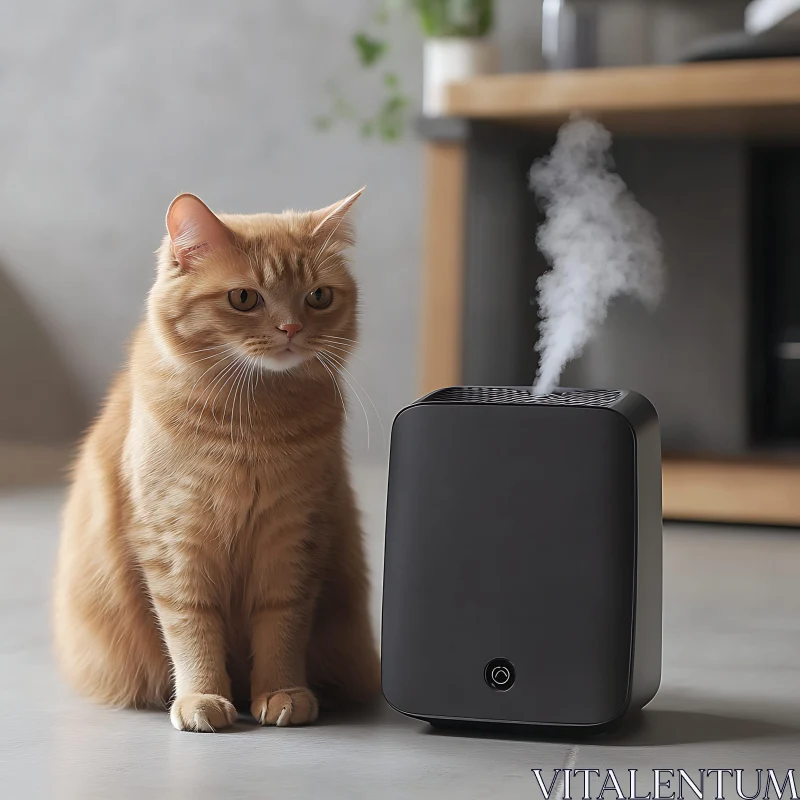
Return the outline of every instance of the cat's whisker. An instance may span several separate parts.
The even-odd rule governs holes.
[[[346,342],[335,341],[322,339],[318,343],[324,346],[333,346],[347,351],[354,354],[357,353],[357,346]]]
[[[195,360],[188,363],[188,365],[196,364],[209,359],[217,358],[222,355],[229,352],[234,352],[236,348],[231,346],[227,350],[209,355]]]
[[[231,407],[231,418],[230,422],[231,436],[231,444],[234,445],[234,422],[237,403],[239,407],[240,437],[241,440],[241,430],[242,422],[241,413],[242,409],[241,402],[241,394],[246,376],[248,364],[245,363],[236,382],[236,387],[234,390],[234,396],[233,403]]]
[[[234,381],[232,386],[233,400],[231,407],[230,420],[230,430],[231,444],[234,445],[234,424],[236,408],[240,395],[240,391],[247,368],[247,362],[245,361],[240,369],[237,377]],[[223,410],[223,422],[225,417]],[[239,405],[240,411],[241,414],[241,405]],[[227,407],[227,398],[226,405]],[[241,415],[240,422],[241,424]]]
[[[247,407],[248,421],[252,432],[253,427],[252,418],[250,407],[251,396],[253,389],[253,378],[256,367],[256,363],[254,360],[250,366],[248,378],[247,395]]]
[[[322,348],[332,348],[337,351],[345,354],[349,357],[350,356],[357,358],[364,363],[368,363],[365,357],[360,354],[356,348],[356,346],[341,342],[325,341],[321,343]]]
[[[207,368],[197,379],[191,388],[187,396],[186,410],[189,411],[189,402],[190,402],[195,389],[205,375],[216,367],[233,357],[235,357],[235,352],[219,354],[215,356],[218,360]],[[174,374],[170,381],[174,378]]]
[[[185,366],[191,366],[206,360],[213,359],[218,359],[226,355],[227,351],[222,351],[190,362]],[[180,369],[173,370],[167,383],[168,388],[172,386],[173,382],[181,373]],[[215,362],[199,377],[201,378],[211,369],[213,369],[217,362]],[[200,379],[199,378],[192,387],[192,391],[193,391]],[[231,346],[230,351],[234,350]]]
[[[235,356],[235,348],[231,347],[230,349],[219,353],[216,353],[209,357],[217,360],[206,368],[194,382],[189,392],[189,398],[187,399],[187,403],[195,389],[205,375],[220,364]],[[193,364],[197,362],[189,362]]]
[[[354,339],[346,339],[342,336],[329,336],[324,333],[322,333],[315,337],[324,342],[331,342],[331,344],[337,344],[343,347],[350,347],[354,349],[359,348],[359,343]]]
[[[340,368],[330,357],[329,353],[324,354],[320,353],[319,355],[337,372],[348,385],[362,408],[365,418],[367,430],[367,450],[370,446],[370,428],[368,416],[366,409],[357,392]]]
[[[354,340],[341,337],[331,337],[325,334],[320,334],[315,338],[327,344],[330,344],[349,349],[354,352],[360,347],[359,343]]]
[[[348,374],[359,387],[364,394],[374,410],[380,426],[382,434],[382,441],[384,448],[386,445],[386,435],[384,426],[379,412],[371,397],[364,387],[346,367],[342,358],[342,357],[328,351],[327,352],[327,356],[341,363],[340,364],[341,369]]]
[[[344,353],[349,356],[356,358],[366,364],[367,363],[364,358],[363,358],[352,350],[345,347],[337,344],[333,344],[328,342],[324,344],[326,348],[332,348],[337,351]]]
[[[244,429],[243,420],[245,408],[244,407],[247,397],[247,393],[252,366],[250,358],[247,359],[247,360],[245,373],[239,393],[240,401],[239,422],[240,420],[240,437],[243,442],[244,440]]]
[[[190,355],[202,352],[230,347],[230,345],[222,343],[224,344],[215,345],[210,347],[197,349],[198,350],[188,351],[181,354],[183,355]]]
[[[235,368],[229,374],[218,390],[217,397],[221,396],[221,392],[228,386],[228,392],[225,403],[219,420],[216,419],[216,413],[213,407],[215,402],[212,402],[211,412],[215,421],[224,425],[227,409],[227,403],[241,370],[243,364],[242,360],[237,360]]]
[[[251,395],[254,405],[256,404],[257,400],[256,394],[261,374],[260,366],[257,360],[254,360],[253,365],[253,374]]]
[[[328,373],[330,376],[334,386],[341,400],[344,413],[345,421],[347,421],[347,411],[345,402],[340,388],[334,374],[322,359],[318,353],[315,353],[315,356],[319,362]]]
[[[238,385],[239,379],[247,365],[245,361],[241,361],[235,373],[230,387],[224,403],[221,419],[223,425],[226,417],[228,403],[231,398],[231,396]],[[235,405],[235,394],[234,396],[234,402],[231,408],[231,442],[233,445],[233,424]]]
[[[238,359],[237,354],[230,354],[216,363],[210,366],[195,382],[191,390],[187,399],[187,410],[193,410],[206,394],[230,369],[234,367]],[[194,389],[201,380],[203,376],[223,362],[231,358],[235,359],[224,366],[222,370],[212,379],[210,383],[202,392],[192,405],[191,409],[188,408],[188,405],[191,400]]]
[[[245,395],[245,389],[248,384],[252,368],[249,357],[246,364],[246,368],[239,392],[239,412],[240,434],[240,439],[243,444],[245,437],[243,423],[243,410]]]
[[[213,354],[188,362],[183,366],[192,366],[203,361],[217,358],[235,349],[231,346],[226,346],[226,349],[219,352],[211,353]],[[170,385],[177,375],[180,374],[180,370],[175,369],[170,377],[168,385]],[[190,354],[181,354],[185,356]]]
[[[244,438],[243,418],[245,395],[245,391],[251,368],[250,360],[247,359],[240,386],[238,392],[239,418],[240,432],[240,437],[243,442]]]
[[[234,361],[227,365],[215,378],[192,407],[193,410],[201,398],[207,393],[207,397],[199,415],[196,428],[196,433],[199,429],[199,426],[207,406],[212,397],[216,400],[216,398],[227,383],[234,370],[239,362],[238,356]],[[213,402],[211,408],[212,416],[215,422],[217,421],[213,409]],[[224,383],[219,384],[221,377],[228,375],[225,379]],[[218,389],[213,393],[212,390],[218,384]]]

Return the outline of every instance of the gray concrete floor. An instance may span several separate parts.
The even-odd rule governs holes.
[[[572,743],[486,735],[440,734],[383,706],[361,717],[322,720],[315,728],[263,729],[242,722],[232,732],[216,735],[177,733],[163,713],[105,710],[72,695],[56,674],[49,649],[48,596],[63,489],[0,492],[0,796],[10,798],[317,798],[541,798],[530,769],[561,767]],[[800,595],[796,586],[800,563],[800,532],[700,527],[670,527],[665,542],[665,650],[662,689],[639,722],[616,734],[580,742],[574,757],[578,768],[626,769],[776,768],[800,767]],[[382,470],[359,470],[357,479],[376,578],[380,576],[384,482]],[[373,612],[379,615],[377,579]]]

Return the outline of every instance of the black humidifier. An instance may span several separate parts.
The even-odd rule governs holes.
[[[574,727],[600,731],[651,701],[661,677],[662,583],[661,451],[658,418],[650,401],[631,391],[561,390],[539,397],[526,388],[452,387],[432,393],[399,412],[392,429],[386,533],[382,637],[382,681],[385,698],[397,710],[435,725]]]

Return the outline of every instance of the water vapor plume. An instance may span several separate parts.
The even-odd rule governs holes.
[[[566,364],[581,354],[585,345],[594,337],[605,319],[610,301],[618,295],[627,294],[638,298],[652,309],[657,305],[663,290],[664,268],[661,239],[654,217],[639,205],[620,176],[613,172],[610,133],[597,121],[581,118],[566,123],[559,131],[556,144],[550,154],[534,163],[530,173],[530,185],[544,211],[545,219],[537,234],[537,245],[551,267],[537,282],[541,337],[536,347],[541,353],[539,370],[533,388],[534,394],[546,394],[554,389]]]

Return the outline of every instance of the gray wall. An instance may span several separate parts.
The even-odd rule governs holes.
[[[652,400],[660,414],[665,449],[680,452],[736,453],[746,450],[750,442],[747,394],[748,247],[747,150],[742,143],[723,141],[617,141],[614,150],[616,166],[641,203],[656,216],[663,237],[668,274],[665,295],[660,305],[652,315],[642,305],[623,299],[614,302],[606,324],[583,357],[568,369],[565,384],[586,386],[617,386],[639,390]]]
[[[387,427],[393,412],[415,395],[417,382],[418,304],[423,186],[419,143],[411,136],[395,146],[363,141],[349,128],[318,135],[310,121],[326,104],[325,81],[339,80],[362,105],[376,102],[378,95],[355,66],[348,40],[376,6],[368,0],[233,0],[224,4],[204,4],[187,0],[41,0],[5,0],[0,6],[0,201],[0,335],[8,361],[0,379],[0,439],[70,440],[92,415],[123,355],[125,342],[137,322],[153,275],[153,253],[162,234],[165,206],[178,191],[196,191],[218,210],[247,212],[323,205],[366,183],[369,188],[358,208],[355,268],[363,287],[364,363],[356,361],[353,371],[375,400]],[[498,0],[498,39],[506,69],[523,70],[539,65],[539,4],[533,0]],[[654,55],[662,61],[674,52],[675,29],[706,30],[706,5],[714,7],[712,28],[741,2],[651,3],[660,15],[668,5],[673,12],[660,20]],[[392,61],[418,101],[422,41],[412,20],[394,27]],[[603,33],[605,61],[621,60],[625,9],[609,17]],[[364,454],[364,424],[353,431],[354,453]]]
[[[327,102],[326,80],[350,82],[354,98],[368,107],[379,95],[358,73],[349,43],[353,31],[367,20],[374,4],[361,0],[343,2],[247,0],[205,5],[191,0],[80,0],[6,1],[0,5],[0,249],[0,292],[20,297],[20,314],[0,316],[0,338],[15,337],[18,362],[38,365],[37,383],[0,379],[0,438],[31,438],[39,434],[25,419],[39,416],[44,400],[32,408],[16,398],[75,394],[77,410],[53,419],[45,438],[71,439],[94,411],[124,353],[125,342],[138,321],[146,293],[154,277],[154,252],[160,240],[167,203],[178,191],[195,191],[219,211],[242,212],[323,206],[367,183],[356,217],[359,239],[354,265],[363,286],[364,365],[359,361],[353,371],[373,396],[383,417],[414,394],[422,181],[419,145],[412,136],[395,147],[361,141],[354,130],[342,128],[323,135],[311,123]],[[394,60],[417,97],[421,43],[411,21],[394,29]],[[29,333],[35,329],[48,344],[29,347]],[[363,419],[355,445],[361,450]]]

